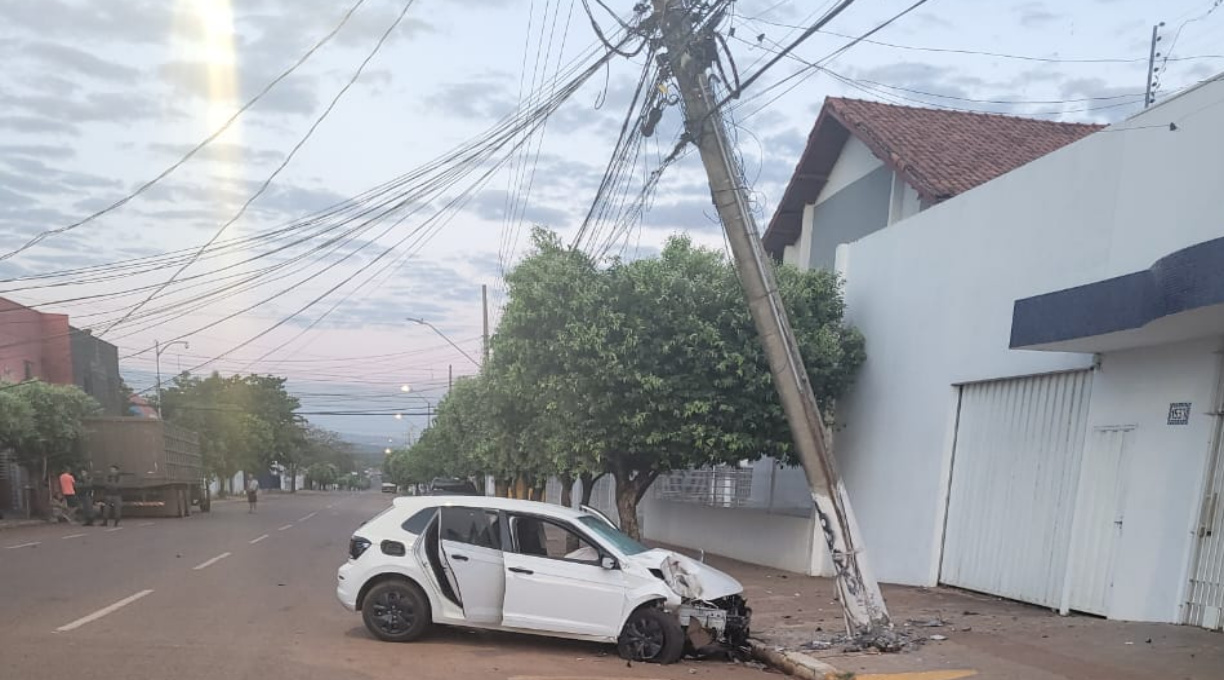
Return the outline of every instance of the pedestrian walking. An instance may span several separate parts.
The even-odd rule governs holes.
[[[122,500],[120,488],[121,473],[117,465],[111,465],[105,477],[103,486],[104,494],[104,505],[102,526],[106,527],[111,519],[118,528],[121,517]]]
[[[76,481],[69,468],[64,467],[59,477],[60,492],[64,500],[66,507],[66,514],[70,519],[73,515],[75,509],[79,507],[76,492]]]
[[[92,476],[87,469],[82,468],[77,476],[76,485],[77,495],[81,505],[82,514],[81,518],[86,526],[93,526],[95,517],[94,492]]]
[[[247,488],[247,496],[249,507],[249,513],[255,512],[258,497],[259,483],[257,479],[252,478],[248,483]]]

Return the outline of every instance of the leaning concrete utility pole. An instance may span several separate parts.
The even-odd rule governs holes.
[[[761,340],[810,489],[819,521],[831,556],[849,633],[857,636],[878,634],[891,627],[886,606],[868,564],[844,484],[838,474],[828,435],[773,275],[772,266],[760,240],[742,181],[732,160],[732,150],[720,110],[715,106],[708,78],[712,58],[705,35],[694,35],[695,24],[685,0],[653,0],[654,20],[662,33],[667,62],[679,86],[688,138],[697,147],[708,176],[713,201],[723,225],[753,319]]]

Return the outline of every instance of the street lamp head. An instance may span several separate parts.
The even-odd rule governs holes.
[[[406,393],[411,392],[411,388],[409,384],[404,384],[400,386],[400,391]]]
[[[395,417],[396,420],[402,420],[403,418],[403,414],[401,413],[396,413],[394,417]]]
[[[406,320],[410,322],[422,325],[425,325],[426,323],[423,318],[406,317]]]

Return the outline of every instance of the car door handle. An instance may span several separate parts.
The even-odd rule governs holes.
[[[511,567],[507,569],[511,572],[530,575],[535,573],[532,570],[524,568],[516,567]]]
[[[469,561],[469,558],[467,556],[460,554],[451,554],[451,558],[458,561]]]

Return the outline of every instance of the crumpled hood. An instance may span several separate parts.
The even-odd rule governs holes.
[[[743,587],[736,579],[712,567],[675,552],[662,549],[654,549],[628,557],[630,561],[650,569],[658,569],[663,572],[664,580],[670,588],[683,598],[710,601],[734,594],[742,593]]]

